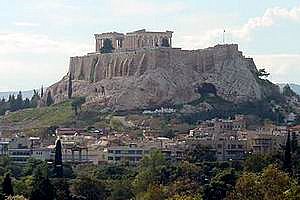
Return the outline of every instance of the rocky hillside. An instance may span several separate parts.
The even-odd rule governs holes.
[[[238,49],[238,45],[219,45],[205,49],[191,51],[172,48],[141,49],[141,50],[125,52],[118,52],[106,54],[89,54],[85,56],[77,57],[71,57],[70,62],[69,73],[71,73],[72,80],[73,96],[87,96],[87,105],[100,105],[112,108],[115,110],[128,110],[154,107],[162,105],[169,105],[182,104],[194,101],[200,98],[206,93],[213,93],[225,100],[230,102],[239,103],[260,100],[267,96],[277,92],[277,87],[270,82],[266,82],[258,78],[256,66],[251,58],[246,58]],[[50,94],[56,103],[62,102],[67,99],[68,83],[68,74],[62,80],[48,88],[46,94]],[[43,101],[48,97],[45,94]]]

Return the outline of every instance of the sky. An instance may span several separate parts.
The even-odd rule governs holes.
[[[246,57],[253,57],[258,68],[266,68],[271,74],[269,79],[276,83],[293,83],[300,84],[300,0],[228,0],[224,1],[216,0],[86,0],[0,0],[0,91],[15,91],[32,89],[50,85],[61,79],[68,71],[69,57],[83,55],[94,50],[94,33],[98,33],[115,31],[124,33],[145,28],[151,31],[161,31],[170,30],[174,31],[173,38],[173,47],[180,47],[184,49],[200,49],[222,43],[222,34],[225,29],[225,43],[239,43],[239,48]]]

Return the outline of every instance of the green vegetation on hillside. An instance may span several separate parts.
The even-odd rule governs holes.
[[[73,121],[74,117],[74,113],[72,109],[71,104],[70,102],[66,102],[62,103],[47,107],[35,108],[25,109],[20,111],[14,112],[12,112],[7,115],[0,118],[0,124],[6,125],[19,126],[25,128],[37,128],[46,127],[65,124],[69,124]]]

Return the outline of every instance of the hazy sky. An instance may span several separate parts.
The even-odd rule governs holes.
[[[61,78],[68,71],[69,56],[85,54],[94,50],[94,41],[93,34],[97,33],[114,31],[121,32],[127,32],[145,28],[149,30],[174,30],[173,46],[188,49],[204,48],[221,42],[223,29],[226,29],[226,43],[238,43],[246,56],[254,57],[258,67],[264,66],[271,74],[270,79],[275,82],[287,82],[300,83],[300,0],[294,0],[213,0],[96,0],[0,0],[0,91],[19,90],[38,88],[42,85],[48,86]]]

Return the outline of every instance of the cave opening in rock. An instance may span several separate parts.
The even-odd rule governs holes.
[[[197,91],[200,95],[201,93],[201,96],[207,96],[212,95],[217,96],[217,90],[214,84],[210,83],[203,83],[197,86],[196,87],[196,93]]]

